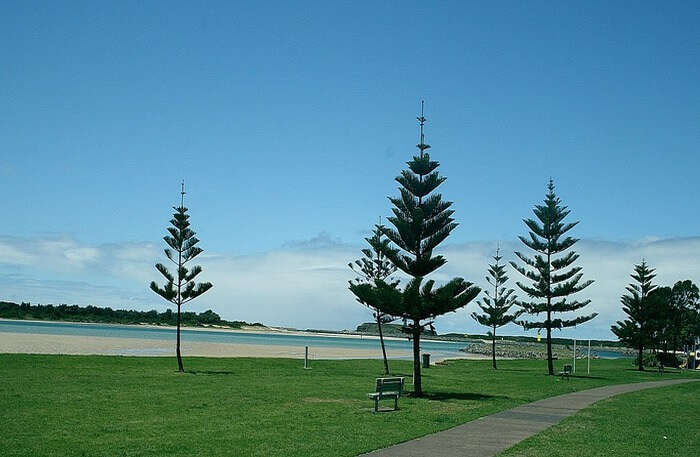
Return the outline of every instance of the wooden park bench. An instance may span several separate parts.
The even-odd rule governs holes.
[[[398,400],[402,393],[404,384],[404,377],[389,377],[387,378],[377,378],[376,383],[375,392],[367,394],[369,398],[375,401],[374,411],[378,413],[378,402],[382,399],[394,399],[394,410],[398,410]]]
[[[570,376],[572,372],[572,365],[570,364],[565,364],[562,371],[557,374],[561,377],[566,377],[567,381],[568,381]]]

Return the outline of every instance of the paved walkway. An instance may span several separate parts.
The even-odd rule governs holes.
[[[656,381],[607,386],[551,397],[477,419],[450,429],[369,453],[364,455],[374,457],[421,457],[425,456],[456,457],[486,457],[493,456],[527,438],[550,427],[563,419],[596,402],[622,393],[694,381],[693,379],[676,379],[674,380]]]

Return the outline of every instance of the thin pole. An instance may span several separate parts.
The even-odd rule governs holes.
[[[576,369],[576,340],[574,337],[573,344],[573,373],[575,373]]]
[[[307,346],[305,346],[305,354],[304,365],[304,369],[308,369],[308,353],[309,347]]]
[[[591,341],[589,338],[588,347],[588,363],[587,374],[590,374],[590,359],[591,345]]]

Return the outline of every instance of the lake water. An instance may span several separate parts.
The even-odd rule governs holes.
[[[363,348],[376,349],[379,343],[376,337],[348,337],[336,336],[230,332],[181,329],[183,340],[198,342],[293,346],[302,347],[307,346],[312,347]],[[0,321],[0,332],[107,337],[174,341],[176,329],[172,328],[157,328],[112,324],[80,324],[57,322],[14,321]],[[466,342],[448,342],[421,340],[421,350],[440,358],[465,355],[458,350],[470,344]],[[412,351],[412,343],[406,339],[385,339],[385,345],[389,351],[393,349]],[[158,355],[145,351],[142,355]]]
[[[378,341],[377,337],[353,337],[236,332],[229,332],[182,329],[182,338],[189,341],[200,342],[291,346],[302,347],[328,347],[377,349]],[[79,324],[59,322],[7,321],[0,320],[0,332],[87,336],[157,340],[172,342],[175,338],[175,328],[154,328],[138,326],[111,324]],[[432,341],[423,339],[421,343],[421,352],[428,352],[435,358],[446,358],[464,355],[459,349],[469,346],[469,342]],[[395,350],[412,351],[412,343],[407,339],[386,339],[385,344],[388,351]],[[596,350],[592,348],[591,355],[606,358],[616,358],[625,357],[621,352]],[[163,355],[149,350],[134,349],[131,353],[135,355]]]

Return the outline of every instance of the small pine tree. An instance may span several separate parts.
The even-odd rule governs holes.
[[[543,205],[536,205],[533,211],[538,220],[524,219],[524,223],[529,229],[529,239],[519,235],[521,242],[537,253],[531,259],[519,252],[514,253],[526,266],[522,267],[513,262],[509,262],[516,270],[532,282],[531,287],[517,282],[519,288],[535,301],[517,301],[518,305],[522,307],[526,313],[533,315],[546,314],[545,320],[535,321],[523,321],[517,322],[526,329],[546,329],[548,374],[554,375],[551,330],[575,326],[593,319],[597,313],[575,317],[571,319],[553,319],[552,315],[556,313],[574,312],[588,305],[591,300],[567,300],[567,297],[580,291],[592,284],[592,280],[582,282],[582,267],[573,267],[566,271],[579,257],[575,252],[569,250],[578,240],[564,235],[579,223],[566,223],[562,222],[570,212],[561,202],[554,192],[554,185],[551,178]]]
[[[363,257],[348,264],[352,271],[359,275],[358,277],[350,281],[350,289],[354,294],[356,287],[360,284],[369,284],[374,286],[376,281],[383,281],[396,271],[396,267],[384,256],[382,249],[386,249],[390,240],[384,238],[383,231],[385,228],[381,223],[376,225],[371,237],[365,239],[371,248],[362,249]],[[373,316],[377,324],[383,358],[385,376],[390,373],[383,336],[382,324],[393,322],[396,318],[381,311],[376,303],[366,302],[367,296],[361,294],[356,296],[357,301],[366,306],[373,312]]]
[[[431,327],[436,317],[465,306],[478,295],[480,289],[462,278],[454,278],[441,287],[436,287],[434,279],[425,281],[425,277],[447,263],[442,255],[433,255],[433,250],[444,241],[457,225],[452,217],[451,202],[442,201],[442,195],[432,192],[447,179],[440,176],[437,170],[439,163],[431,160],[426,150],[431,147],[425,143],[423,130],[425,119],[422,112],[418,119],[420,126],[420,142],[417,146],[420,153],[407,163],[409,169],[404,171],[395,179],[400,185],[400,197],[390,199],[394,206],[393,217],[387,218],[394,228],[385,228],[384,233],[394,245],[383,248],[384,254],[397,268],[412,277],[400,293],[382,281],[378,281],[376,291],[381,297],[380,304],[382,312],[403,318],[405,323],[402,330],[411,335],[413,342],[413,374],[414,396],[422,396],[420,349],[420,335],[426,327]]]
[[[508,280],[505,270],[505,265],[500,263],[500,248],[498,248],[494,257],[495,262],[489,266],[488,273],[486,280],[493,288],[493,295],[490,294],[488,290],[485,290],[485,295],[481,301],[477,302],[484,314],[479,314],[475,311],[470,315],[480,324],[490,328],[489,333],[492,339],[492,364],[494,369],[497,369],[496,360],[496,329],[515,321],[522,311],[518,311],[512,314],[507,314],[511,307],[516,306],[516,297],[513,289],[506,289],[505,284]]]
[[[176,353],[179,372],[184,372],[184,368],[181,355],[181,338],[180,334],[181,320],[181,307],[209,290],[213,285],[208,282],[196,284],[195,279],[202,271],[202,267],[198,265],[188,269],[186,265],[204,250],[196,246],[199,241],[195,236],[195,232],[190,229],[188,210],[184,205],[184,180],[181,192],[181,205],[173,208],[175,212],[170,222],[172,226],[167,229],[169,233],[163,239],[169,247],[164,249],[165,256],[177,267],[177,280],[162,263],[156,263],[155,268],[166,278],[166,284],[161,289],[155,281],[150,282],[150,289],[177,307],[177,322]]]
[[[651,297],[658,286],[651,283],[655,276],[654,269],[649,268],[644,259],[641,264],[636,265],[631,276],[635,280],[625,289],[629,292],[621,297],[622,309],[629,317],[623,321],[619,321],[611,327],[611,331],[623,342],[629,346],[638,348],[638,358],[637,363],[639,372],[643,370],[643,351],[649,340],[648,330],[655,316],[651,304]]]

